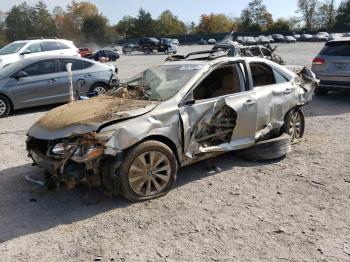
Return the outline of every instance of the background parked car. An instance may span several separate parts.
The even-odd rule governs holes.
[[[120,55],[117,53],[113,51],[109,50],[98,50],[98,51],[92,54],[89,54],[85,56],[86,58],[95,60],[96,61],[101,61],[101,59],[106,58],[107,58],[106,61],[115,61],[120,58]]]
[[[79,51],[75,46],[72,41],[61,39],[37,39],[33,40],[22,40],[13,42],[7,45],[0,49],[0,69],[7,65],[15,62],[22,59],[27,58],[31,58],[39,56],[48,55],[57,55],[76,56],[80,56]]]
[[[312,65],[312,69],[320,80],[320,86],[316,89],[317,93],[323,95],[327,94],[329,90],[350,89],[350,38],[343,38],[327,42],[324,47],[319,54],[313,61]]]
[[[93,49],[88,47],[82,47],[84,48],[79,48],[80,53],[81,57],[86,57],[88,55],[93,53]]]
[[[251,37],[247,36],[249,37],[244,37],[242,43],[246,45],[255,45],[257,43],[254,37]]]
[[[273,34],[272,37],[276,43],[277,41],[278,43],[283,42],[284,36],[280,34]]]
[[[299,41],[301,37],[301,35],[299,34],[294,34],[293,37],[297,40],[295,41]]]
[[[292,36],[285,36],[283,40],[284,43],[296,43],[296,39]]]
[[[95,92],[98,94],[105,94],[110,87],[110,80],[116,81],[115,68],[109,65],[102,64],[97,62],[82,58],[66,56],[56,57],[58,56],[43,56],[35,58],[24,59],[11,64],[0,70],[0,117],[7,116],[11,110],[51,104],[62,103],[68,102],[70,98],[69,87],[70,86],[66,66],[67,63],[72,63],[72,73],[73,77],[74,91],[78,92],[78,84],[79,80],[83,80],[84,84],[80,87],[79,94],[86,95],[91,92]]]
[[[216,43],[216,39],[215,39],[212,38],[208,40],[208,44],[213,45]]]
[[[310,42],[311,41],[313,36],[310,34],[302,34],[300,40],[300,41],[305,42]]]
[[[323,33],[318,33],[312,36],[312,41],[319,42],[324,42],[328,41],[328,37],[330,36]]]
[[[136,44],[125,44],[122,46],[122,50],[123,54],[131,53],[135,51],[138,51],[139,50],[139,46]]]
[[[208,42],[204,39],[200,39],[198,43],[200,45],[206,45],[207,43]]]
[[[172,43],[177,46],[181,45],[180,44],[179,40],[177,39],[172,39]]]
[[[269,44],[270,42],[270,41],[266,36],[262,35],[256,38],[256,40],[257,44],[266,45],[264,44]]]

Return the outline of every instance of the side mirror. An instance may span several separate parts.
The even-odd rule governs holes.
[[[191,106],[195,104],[195,99],[193,98],[193,94],[192,92],[186,97],[187,98],[178,105],[181,106]]]
[[[26,50],[21,53],[20,54],[20,55],[24,55],[31,54],[31,51],[30,50]]]
[[[15,73],[12,77],[18,80],[19,79],[25,77],[29,76],[28,75],[27,73],[23,71],[18,71],[20,72]]]

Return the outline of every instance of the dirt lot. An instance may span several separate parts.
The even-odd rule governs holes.
[[[40,193],[34,185],[25,181],[23,176],[40,174],[40,169],[32,167],[25,151],[25,133],[29,126],[52,107],[40,108],[16,112],[13,116],[0,120],[0,142],[2,155],[0,161],[0,261],[110,261],[350,261],[350,127],[350,93],[334,93],[326,97],[317,97],[305,108],[307,129],[304,140],[293,148],[293,152],[285,159],[271,162],[251,162],[241,160],[230,154],[215,159],[213,163],[223,171],[212,173],[208,172],[204,162],[180,170],[176,188],[163,198],[133,205],[120,197],[104,198],[97,205],[86,205],[82,199],[88,190],[82,188],[72,191],[65,190]],[[121,57],[117,64],[122,78],[130,76],[148,66],[164,61],[165,55],[129,55]],[[291,64],[308,64],[323,45],[319,44],[279,45],[280,54]],[[180,47],[184,53],[197,47]]]

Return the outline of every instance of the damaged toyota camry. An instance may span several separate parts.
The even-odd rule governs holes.
[[[27,150],[35,165],[45,170],[47,175],[47,183],[58,186],[65,185],[72,189],[79,184],[86,184],[91,187],[103,187],[105,191],[115,194],[121,194],[131,201],[140,201],[155,198],[166,194],[174,186],[178,168],[208,158],[230,151],[250,148],[260,142],[278,137],[283,133],[289,134],[292,142],[299,141],[303,135],[305,123],[301,107],[307,103],[312,97],[317,81],[313,73],[305,68],[295,73],[271,61],[260,58],[247,58],[220,56],[211,51],[208,56],[191,58],[190,55],[150,68],[132,78],[110,94],[61,106],[50,111],[33,125],[28,131]]]

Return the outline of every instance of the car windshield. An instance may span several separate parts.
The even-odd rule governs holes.
[[[130,98],[138,99],[149,100],[161,101],[169,99],[175,95],[202,67],[202,65],[196,65],[190,64],[188,65],[163,65],[150,68],[144,71],[140,74],[132,78],[128,81],[125,84],[127,88],[128,96]],[[122,97],[126,97],[123,94]]]
[[[27,43],[25,42],[18,42],[16,43],[11,43],[7,45],[0,49],[0,55],[4,55],[16,53]]]
[[[350,56],[350,42],[346,41],[342,41],[338,42],[331,42],[327,43],[323,49],[321,50],[320,55],[339,56]]]

